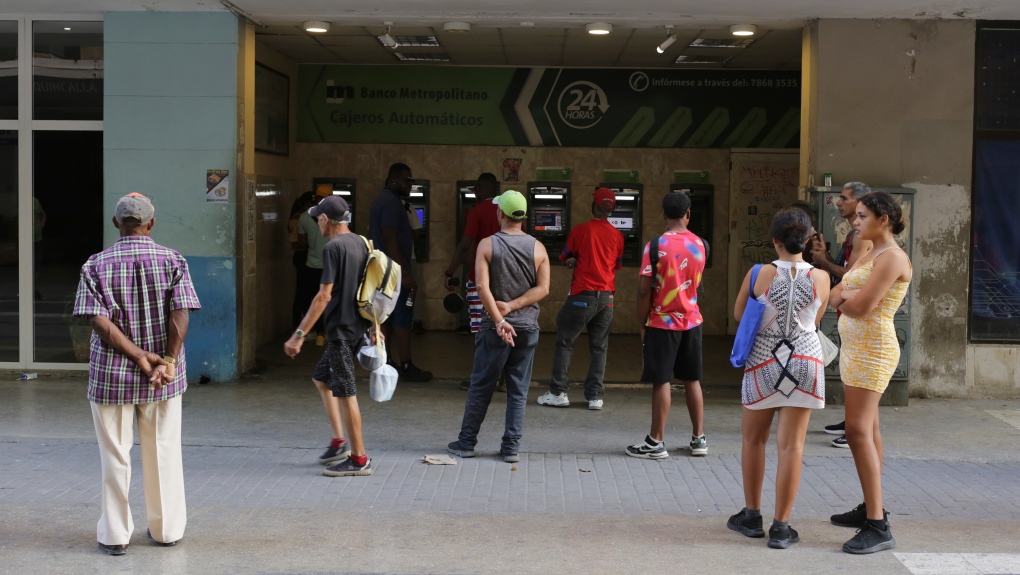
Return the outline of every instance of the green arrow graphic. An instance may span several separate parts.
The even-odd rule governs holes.
[[[648,147],[673,147],[679,139],[689,128],[692,123],[692,116],[690,108],[684,107],[677,108],[648,142]]]
[[[795,134],[800,130],[800,108],[790,108],[776,124],[757,147],[770,148],[779,148],[786,147]]]
[[[733,130],[720,146],[723,148],[744,148],[749,147],[754,138],[764,129],[767,123],[767,115],[765,109],[755,106]]]
[[[713,143],[722,133],[729,124],[729,112],[726,108],[716,107],[703,122],[683,147],[692,147],[705,148],[710,147]]]
[[[634,115],[608,145],[611,147],[636,147],[641,138],[650,130],[654,123],[654,112],[653,108],[646,106],[642,106]]]

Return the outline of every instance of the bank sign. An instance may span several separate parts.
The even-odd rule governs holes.
[[[298,140],[302,142],[459,144],[602,147],[773,148],[798,147],[800,122],[800,72],[792,71],[707,70],[703,71],[564,68],[482,68],[478,67],[301,65],[298,74]]]

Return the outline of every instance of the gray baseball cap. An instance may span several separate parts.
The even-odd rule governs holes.
[[[119,199],[116,205],[115,214],[117,221],[123,224],[128,219],[134,220],[130,223],[137,223],[137,225],[146,225],[154,216],[154,208],[150,200],[145,196],[136,192],[132,192]]]

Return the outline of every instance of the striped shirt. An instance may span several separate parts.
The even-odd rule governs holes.
[[[189,273],[186,260],[176,251],[156,244],[151,238],[143,236],[130,236],[119,238],[113,246],[91,257],[82,267],[73,316],[103,316],[108,318],[140,349],[164,356],[168,341],[169,312],[179,309],[197,310],[201,307]],[[91,337],[88,399],[98,404],[115,405],[159,402],[181,395],[187,387],[185,353],[182,345],[178,360],[177,377],[173,382],[151,392],[149,379],[133,361],[109,345],[94,332]]]

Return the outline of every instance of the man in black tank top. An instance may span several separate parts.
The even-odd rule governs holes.
[[[527,211],[526,200],[519,192],[508,190],[493,200],[498,206],[499,232],[478,242],[475,269],[478,292],[486,313],[476,336],[476,346],[471,380],[459,437],[448,445],[449,452],[460,457],[474,457],[478,433],[501,373],[506,375],[507,399],[506,425],[499,451],[505,462],[519,462],[518,448],[523,431],[523,419],[539,332],[538,321],[539,301],[548,295],[550,279],[549,260],[544,246],[522,230]]]

